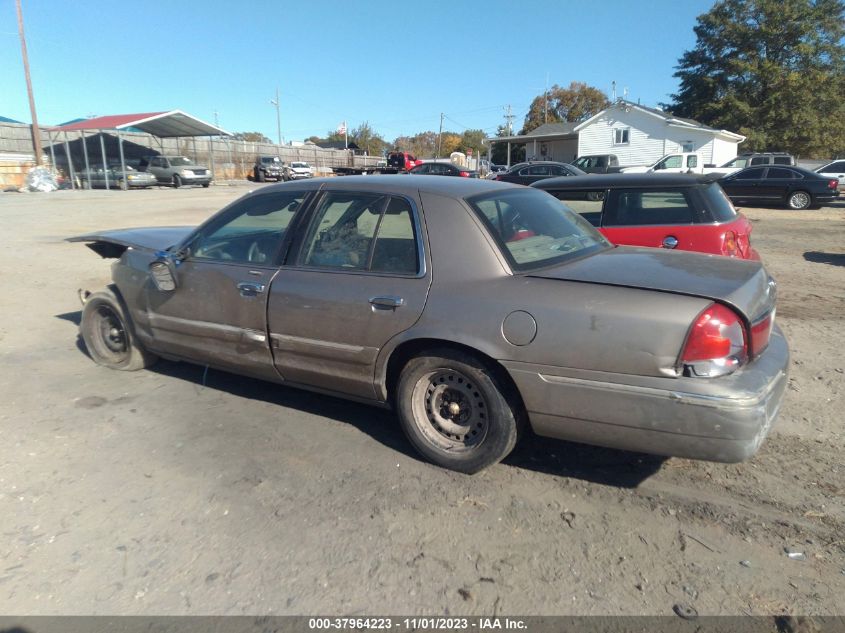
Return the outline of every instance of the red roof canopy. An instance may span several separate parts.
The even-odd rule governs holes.
[[[207,136],[232,136],[229,132],[191,116],[178,109],[173,111],[103,116],[92,118],[62,126],[51,128],[55,131],[108,130],[119,130],[131,127],[139,129],[158,137]]]

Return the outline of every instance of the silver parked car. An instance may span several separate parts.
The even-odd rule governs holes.
[[[132,188],[144,188],[157,185],[157,179],[153,174],[139,171],[132,166],[126,165],[126,176],[124,180],[124,171],[120,166],[110,167],[106,170],[101,167],[92,167],[88,170],[83,170],[77,175],[83,187],[94,188],[118,188],[124,190]]]
[[[753,456],[773,424],[786,386],[789,355],[784,336],[775,324],[776,285],[759,262],[659,249],[614,247],[584,220],[544,191],[479,179],[378,176],[361,179],[315,179],[267,186],[230,204],[199,227],[134,229],[98,232],[74,238],[104,257],[116,258],[112,286],[85,297],[80,331],[93,361],[118,370],[142,369],[159,355],[393,408],[411,443],[430,461],[471,474],[500,460],[511,451],[525,426],[544,436],[665,455],[731,462]]]
[[[284,167],[284,171],[283,176],[285,180],[296,180],[309,178],[313,178],[313,171],[311,166],[306,162],[294,161]]]

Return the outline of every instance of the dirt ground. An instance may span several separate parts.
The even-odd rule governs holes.
[[[788,336],[793,357],[789,388],[779,421],[758,455],[745,464],[729,465],[659,458],[529,437],[506,462],[472,477],[441,470],[416,458],[392,413],[189,365],[165,362],[140,373],[115,372],[93,365],[77,341],[78,287],[96,288],[109,278],[109,262],[62,238],[96,229],[133,226],[195,224],[248,189],[224,186],[200,189],[0,195],[0,221],[5,245],[0,252],[0,518],[0,614],[671,614],[673,604],[687,604],[702,614],[842,614],[845,591],[845,484],[843,383],[845,327],[845,202],[819,211],[745,210],[754,223],[753,241],[780,285],[778,321]],[[791,560],[784,548],[803,553],[806,560]]]

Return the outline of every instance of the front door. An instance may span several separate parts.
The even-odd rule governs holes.
[[[188,245],[188,257],[176,266],[177,289],[164,293],[149,285],[147,301],[154,344],[158,343],[171,353],[199,363],[270,379],[277,378],[269,348],[266,315],[268,291],[287,241],[286,233],[304,199],[304,193],[287,191],[254,195],[233,204],[229,209],[200,229]]]
[[[318,201],[308,227],[291,256],[291,261],[280,269],[271,285],[268,307],[268,327],[276,366],[284,380],[369,399],[375,398],[374,378],[375,362],[380,349],[394,336],[412,326],[421,315],[430,285],[430,275],[425,266],[424,249],[417,201],[405,197],[358,192],[327,191]]]

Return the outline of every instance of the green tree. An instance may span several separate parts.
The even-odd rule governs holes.
[[[503,165],[507,164],[507,143],[501,142],[492,144],[491,161],[495,164]],[[524,143],[519,145],[512,145],[511,150],[511,165],[524,161],[526,152]],[[504,137],[509,136],[507,127],[502,125],[497,128],[497,137]]]
[[[460,151],[466,153],[470,148],[475,152],[486,152],[486,148],[483,142],[486,138],[486,134],[481,129],[468,129],[461,134],[460,147]]]
[[[241,132],[233,134],[233,139],[238,140],[249,142],[260,143],[272,143],[273,141],[263,134],[259,132]]]
[[[694,29],[697,39],[695,48],[682,54],[675,75],[680,81],[680,88],[669,107],[676,115],[692,118],[713,127],[737,132],[747,137],[744,150],[784,150],[803,157],[828,157],[845,151],[845,17],[845,2],[841,0],[719,0],[710,11],[698,17]]]
[[[568,88],[563,88],[556,84],[545,93],[534,98],[527,114],[520,134],[525,134],[545,123],[570,122],[576,122],[588,119],[607,107],[609,103],[607,96],[599,89],[582,82],[571,82]]]
[[[388,145],[381,135],[375,132],[366,120],[356,128],[349,132],[349,140],[355,142],[361,150],[364,150],[369,156],[380,156],[382,152]]]

